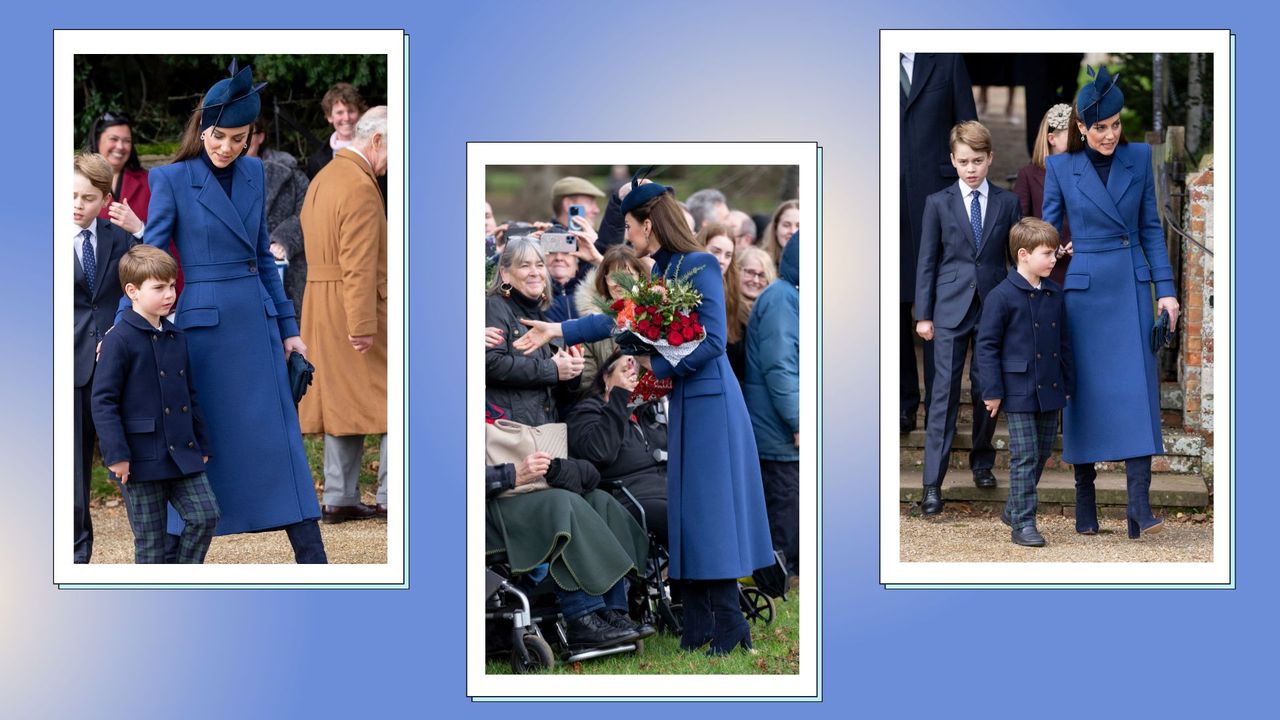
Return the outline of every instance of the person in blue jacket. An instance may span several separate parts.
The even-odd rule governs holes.
[[[1132,538],[1162,530],[1161,521],[1152,514],[1149,501],[1152,455],[1163,454],[1156,357],[1148,344],[1155,317],[1152,299],[1154,283],[1155,306],[1169,313],[1171,330],[1176,329],[1179,307],[1155,196],[1150,145],[1124,142],[1120,117],[1125,99],[1113,76],[1103,66],[1079,93],[1075,105],[1076,128],[1065,153],[1047,159],[1042,218],[1062,233],[1064,218],[1070,225],[1071,241],[1064,250],[1073,256],[1063,283],[1069,328],[1076,360],[1076,392],[1063,412],[1064,460],[1075,465],[1077,530],[1083,533],[1097,530],[1094,462],[1124,460],[1126,465],[1128,535]]]
[[[725,354],[724,296],[718,260],[698,247],[670,188],[637,178],[621,194],[618,209],[625,217],[627,239],[640,257],[653,257],[653,274],[672,277],[679,267],[681,277],[700,267],[689,279],[703,297],[698,313],[707,335],[700,345],[676,365],[659,356],[636,358],[659,378],[674,378],[670,407],[668,475],[669,578],[682,581],[683,615],[681,649],[695,650],[710,643],[709,653],[720,654],[751,646],[750,629],[739,608],[736,579],[774,563],[755,441],[742,393]],[[601,313],[560,324],[522,320],[531,329],[512,345],[528,353],[559,337],[566,346],[603,339],[611,334],[613,320]]]
[[[287,377],[286,359],[293,350],[305,355],[292,302],[287,299],[272,255],[264,205],[265,181],[261,160],[243,156],[260,109],[259,92],[265,83],[253,84],[251,67],[238,68],[233,60],[229,77],[213,85],[188,123],[173,163],[149,172],[151,196],[145,242],[163,249],[175,242],[186,282],[178,301],[175,324],[187,337],[192,384],[200,397],[211,445],[219,451],[205,468],[221,511],[216,535],[279,529],[286,530],[298,563],[326,563],[327,559],[317,522],[320,512]],[[181,534],[181,520],[170,511],[170,536]]]
[[[744,393],[758,449],[773,545],[784,553],[790,575],[799,575],[799,380],[799,232],[787,244],[781,255],[778,278],[762,292],[753,307],[746,334],[746,375]]]

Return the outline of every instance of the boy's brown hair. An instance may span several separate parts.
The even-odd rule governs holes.
[[[132,284],[139,289],[149,278],[166,282],[177,278],[177,266],[175,260],[165,251],[147,244],[139,244],[130,248],[119,261],[118,268],[121,287]]]
[[[1011,228],[1009,234],[1009,244],[1010,252],[1016,263],[1018,250],[1023,249],[1030,253],[1041,247],[1058,248],[1060,241],[1059,234],[1052,225],[1040,219],[1032,217],[1024,217]]]
[[[75,159],[74,172],[88,179],[91,184],[105,196],[110,195],[112,191],[113,171],[105,157],[98,153],[86,153],[79,153]]]
[[[992,150],[992,142],[991,135],[988,129],[978,121],[968,121],[957,124],[953,127],[950,134],[950,149],[953,154],[957,143],[962,143],[976,152],[990,154]]]

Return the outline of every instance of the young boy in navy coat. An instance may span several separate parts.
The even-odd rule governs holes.
[[[133,308],[124,311],[122,321],[104,338],[93,386],[92,409],[105,465],[120,481],[135,542],[135,563],[164,563],[167,519],[166,503],[171,503],[184,523],[177,556],[178,563],[202,563],[209,546],[219,517],[218,505],[203,469],[210,453],[191,378],[184,334],[165,318],[176,301],[176,264],[170,254],[145,243],[131,248],[119,262],[119,281]]]
[[[1011,457],[1009,494],[1002,520],[1012,528],[1012,541],[1019,545],[1039,547],[1046,543],[1035,526],[1037,501],[1036,488],[1057,436],[1060,410],[1065,406],[1074,380],[1072,353],[1066,321],[1062,287],[1047,278],[1055,265],[1059,237],[1052,225],[1035,218],[1023,218],[1010,231],[1009,248],[1017,263],[1005,280],[988,294],[979,322],[976,356],[982,387],[982,399],[991,418],[1004,408],[1009,425]]]
[[[1008,232],[1021,214],[1016,196],[989,183],[987,177],[993,155],[990,131],[974,120],[955,125],[950,134],[951,160],[960,181],[926,198],[917,271],[915,309],[918,335],[932,342],[934,376],[928,406],[921,509],[925,516],[939,514],[943,507],[941,488],[948,466],[956,429],[963,369],[976,335],[978,319],[986,296],[1004,278],[1008,257]],[[993,435],[996,420],[980,410],[980,380],[972,363],[970,369],[974,415],[969,464],[976,487],[995,489]]]
[[[109,221],[96,218],[102,209],[111,204],[112,170],[107,160],[98,153],[82,153],[75,158],[73,182],[74,200],[73,212],[75,261],[73,314],[74,318],[75,441],[74,446],[74,563],[89,563],[92,553],[92,525],[89,507],[93,451],[96,437],[90,406],[96,347],[110,327],[122,293],[116,278],[118,261],[136,240]]]

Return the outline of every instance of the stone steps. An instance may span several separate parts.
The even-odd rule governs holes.
[[[1210,505],[1208,489],[1202,477],[1197,474],[1166,474],[1153,475],[1150,497],[1152,507],[1179,508],[1204,508]],[[1005,503],[1008,493],[1008,473],[996,471],[997,487],[993,489],[982,489],[974,486],[970,475],[966,472],[949,473],[943,484],[943,497],[945,501]],[[1070,470],[1050,470],[1046,469],[1037,488],[1038,503],[1075,506],[1074,476]],[[1098,506],[1123,506],[1127,503],[1126,480],[1123,472],[1100,472],[1095,483]],[[918,503],[923,495],[920,473],[904,470],[900,473],[900,503]]]
[[[1161,395],[1162,425],[1169,427],[1180,427],[1182,423],[1182,411],[1183,393],[1181,388],[1176,382],[1161,383]],[[959,423],[972,423],[973,415],[972,395],[966,380],[962,385],[958,419]],[[927,410],[926,405],[922,402],[917,412],[917,427],[923,427]]]
[[[1164,428],[1163,432],[1165,455],[1153,456],[1152,467],[1154,473],[1200,474],[1204,440],[1199,434],[1179,429]],[[904,470],[919,470],[923,464],[925,441],[925,430],[919,429],[900,436],[900,467]],[[972,425],[958,423],[948,467],[960,470],[968,470],[968,452],[972,446]],[[995,468],[1005,469],[1009,467],[1009,437],[1007,427],[1002,419],[998,422],[992,442],[996,450]],[[1054,452],[1046,464],[1046,469],[1059,470],[1070,470],[1071,466],[1061,460],[1062,439],[1060,435],[1054,444]],[[1096,464],[1099,472],[1124,472],[1124,462],[1104,462]]]

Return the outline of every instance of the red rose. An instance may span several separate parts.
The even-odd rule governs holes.
[[[658,340],[660,336],[660,332],[658,328],[654,326],[651,326],[645,334],[647,338],[653,341]]]
[[[683,336],[684,340],[691,340],[695,337],[695,333],[691,327],[686,327],[681,331]]]
[[[650,323],[646,320],[641,319],[636,325],[636,328],[641,331],[645,331],[649,327]]]
[[[625,306],[625,299],[619,299],[610,305],[612,310],[617,311],[621,311]]]
[[[690,314],[690,319],[696,323],[698,320],[698,315],[697,311],[692,311]]]
[[[699,324],[695,322],[692,326],[692,328],[697,335],[702,335],[705,329]]]
[[[680,332],[673,329],[668,335],[667,338],[668,343],[673,346],[677,346],[683,343],[684,339]]]

